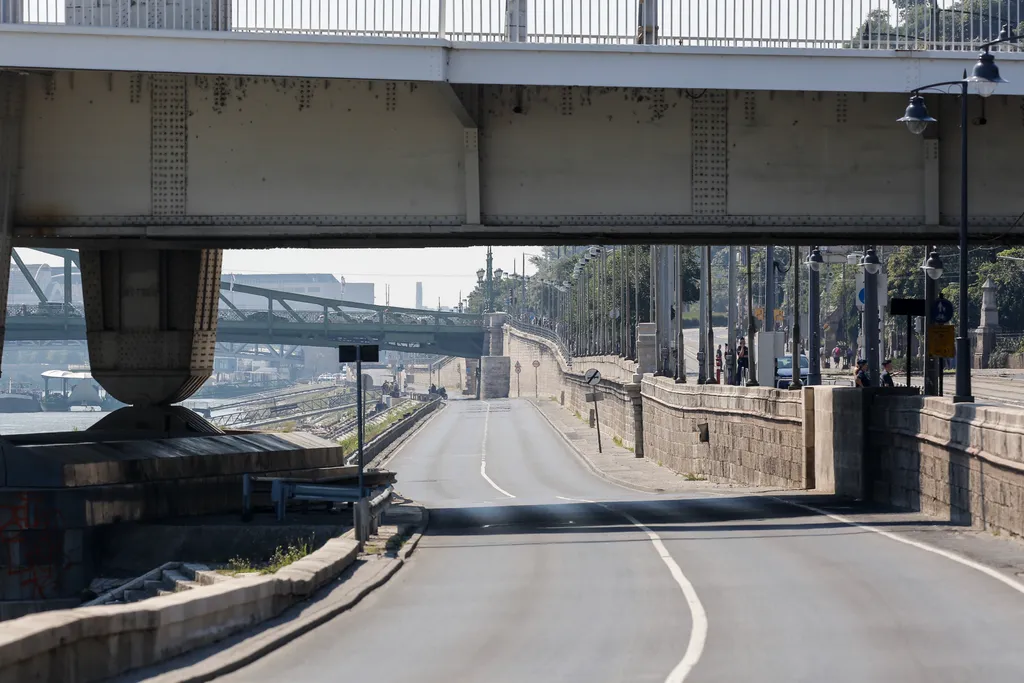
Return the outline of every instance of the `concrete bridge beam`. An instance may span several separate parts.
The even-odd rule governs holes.
[[[221,265],[221,250],[82,250],[81,265],[88,345],[92,375],[113,397],[132,406],[165,406],[188,398],[200,388],[213,371]]]

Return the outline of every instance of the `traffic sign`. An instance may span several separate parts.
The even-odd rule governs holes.
[[[953,358],[955,355],[955,350],[954,329],[952,325],[940,324],[930,325],[928,331],[928,350],[929,356],[937,358]]]
[[[585,374],[584,378],[586,383],[591,386],[595,386],[598,385],[601,379],[601,374],[597,369],[593,368],[588,370]]]
[[[931,321],[938,324],[944,324],[949,322],[953,319],[954,308],[952,302],[944,298],[939,298],[934,302],[931,313]]]
[[[521,366],[520,362],[517,361],[514,367],[515,371],[517,374],[521,373]]]
[[[764,319],[764,311],[763,307],[758,307],[754,309],[754,315],[758,320],[763,321]]]
[[[780,308],[776,308],[774,311],[774,318],[775,322],[785,322],[785,315],[784,310]]]
[[[535,368],[539,368],[540,364],[540,361],[538,360],[534,360],[532,363],[533,367]]]
[[[585,402],[595,402],[603,400],[603,394],[597,392],[585,393]]]

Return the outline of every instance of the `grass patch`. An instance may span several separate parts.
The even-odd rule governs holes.
[[[617,435],[616,435],[614,436],[613,437],[613,442],[616,446],[624,448],[624,445],[623,441],[621,437]]]
[[[312,542],[297,541],[286,546],[278,546],[271,557],[264,562],[255,561],[249,558],[236,557],[229,560],[227,568],[220,571],[227,574],[255,573],[270,574],[308,555],[313,551]]]
[[[706,477],[697,474],[691,473],[687,473],[684,477],[686,481],[706,481]]]
[[[582,421],[583,419],[579,411],[575,411],[574,414],[576,418]]]
[[[367,443],[391,426],[402,419],[406,414],[414,411],[419,405],[406,409],[404,405],[402,410],[396,410],[378,423],[367,425],[364,429],[364,444]],[[354,433],[344,439],[339,440],[338,443],[342,448],[342,454],[353,452],[358,449],[358,435]]]

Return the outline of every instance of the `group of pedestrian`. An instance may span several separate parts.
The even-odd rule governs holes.
[[[838,342],[833,349],[831,355],[831,367],[834,369],[850,369],[853,365],[855,354],[854,350],[852,346],[840,345]]]
[[[857,362],[857,367],[855,375],[855,386],[863,388],[872,386],[868,366],[868,361],[860,358]],[[892,359],[886,359],[883,363],[883,372],[880,379],[882,387],[894,387]]]

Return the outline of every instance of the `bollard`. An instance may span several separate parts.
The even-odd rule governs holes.
[[[369,499],[363,495],[358,501],[354,509],[354,525],[356,533],[356,539],[360,544],[364,544],[368,540],[370,533]]]
[[[589,412],[589,426],[590,428],[594,428],[596,419],[595,418],[595,413],[594,409],[590,409]]]
[[[560,392],[560,405],[564,406],[565,404],[565,394],[564,390]]]

